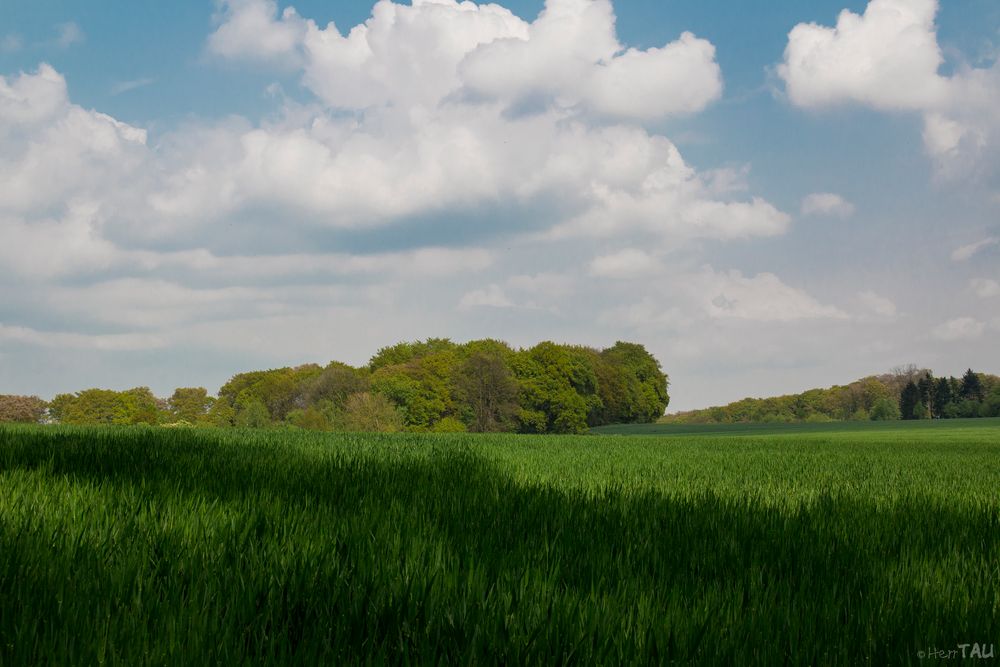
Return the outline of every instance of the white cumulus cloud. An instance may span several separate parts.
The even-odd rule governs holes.
[[[205,48],[220,58],[295,67],[315,98],[303,104],[286,100],[262,122],[233,116],[213,123],[190,120],[148,142],[145,130],[73,102],[64,77],[49,65],[0,78],[0,296],[24,320],[5,323],[5,341],[105,350],[174,347],[181,341],[229,350],[236,319],[292,342],[306,321],[332,329],[361,314],[365,322],[420,321],[428,332],[442,325],[432,303],[419,315],[401,310],[405,298],[421,304],[425,291],[439,290],[446,309],[517,308],[541,317],[564,318],[587,284],[626,288],[630,273],[656,275],[661,258],[694,239],[726,240],[783,234],[791,217],[748,191],[744,168],[699,172],[649,120],[699,111],[720,95],[722,83],[712,44],[685,32],[658,48],[638,50],[618,42],[610,1],[550,0],[536,21],[526,22],[499,5],[433,0],[375,3],[370,20],[347,31],[326,27],[268,0],[219,2],[216,28]],[[783,321],[840,316],[837,311],[767,275],[726,276],[721,282],[697,276],[703,286],[736,301],[724,314],[693,293],[684,297],[701,316]],[[542,247],[546,262],[498,266],[500,246]],[[239,347],[256,353],[274,347],[264,332],[239,340]],[[499,66],[502,48],[527,63],[525,72]],[[595,258],[589,235],[604,238],[604,256]],[[65,329],[50,328],[54,311],[65,317]],[[309,350],[324,349],[324,334],[314,334]],[[120,92],[146,82],[122,82]],[[633,248],[619,257],[610,248]],[[386,343],[399,335],[385,330]]]
[[[208,43],[209,51],[223,57],[256,59],[261,61],[276,60],[292,63],[298,62],[302,41],[309,25],[298,16],[293,8],[286,9],[279,17],[277,3],[273,0],[227,0],[221,3],[216,19],[220,24],[210,37]]]
[[[854,214],[855,208],[851,203],[839,195],[832,193],[813,193],[804,198],[801,205],[801,211],[804,215],[831,216],[843,218],[849,217]]]
[[[344,33],[333,23],[322,28],[288,8],[280,14],[273,0],[224,0],[220,24],[209,40],[210,50],[224,57],[302,62],[304,83],[331,107],[359,109],[381,105],[435,107],[448,97],[474,97],[497,101],[507,108],[544,108],[575,109],[629,119],[653,119],[672,114],[698,112],[721,95],[722,81],[713,44],[688,32],[661,48],[627,49],[616,40],[614,12],[610,0],[548,0],[537,20],[528,23],[500,5],[442,0],[416,0],[410,5],[378,0],[369,20]]]
[[[796,25],[789,34],[783,61],[777,69],[792,104],[811,109],[852,103],[886,111],[909,111],[922,113],[924,122],[923,138],[925,149],[935,161],[940,176],[947,178],[971,177],[989,179],[1000,167],[997,157],[1000,130],[1000,60],[987,67],[973,67],[961,62],[949,77],[939,73],[944,60],[936,35],[937,0],[870,0],[862,16],[844,9],[833,28],[812,23]]]
[[[943,60],[936,39],[934,20],[937,10],[937,0],[871,0],[862,16],[845,9],[839,15],[836,26],[831,28],[813,23],[796,25],[789,34],[783,62],[778,69],[792,103],[805,107],[818,107],[847,102],[856,102],[883,109],[923,109],[939,103],[947,93],[947,81],[937,74]]]

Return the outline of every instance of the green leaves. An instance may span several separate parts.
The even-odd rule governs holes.
[[[501,341],[486,339],[460,344],[434,338],[421,342],[406,342],[381,349],[366,367],[356,368],[335,361],[324,367],[314,364],[235,374],[220,390],[218,399],[210,398],[204,388],[177,388],[167,402],[158,399],[145,387],[122,392],[94,389],[55,397],[48,409],[53,419],[64,424],[175,424],[251,428],[279,427],[310,430],[407,430],[415,432],[471,431],[478,432],[581,433],[591,426],[615,423],[652,422],[662,415],[668,402],[667,381],[657,362],[641,345],[620,342],[605,351],[544,341],[527,350],[515,350]],[[24,397],[0,397],[0,421],[4,420],[4,398],[10,406]]]

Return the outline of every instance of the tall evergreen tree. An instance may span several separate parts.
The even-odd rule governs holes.
[[[920,394],[920,402],[927,407],[927,417],[941,416],[933,408],[934,404],[935,384],[932,374],[928,371],[919,381],[917,386]]]
[[[942,377],[937,380],[935,384],[933,402],[933,412],[936,417],[946,417],[946,409],[953,399],[953,395],[951,389],[951,384],[947,378]]]
[[[966,372],[962,377],[960,394],[962,399],[967,400],[982,401],[984,397],[984,393],[981,381],[978,375],[970,368]]]
[[[920,402],[920,391],[917,384],[910,380],[901,392],[900,401],[900,408],[901,418],[905,420],[911,420],[916,418],[917,412],[917,406]]]

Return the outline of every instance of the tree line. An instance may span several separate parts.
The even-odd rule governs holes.
[[[904,419],[1000,417],[1000,377],[968,370],[962,378],[948,377],[935,378],[931,371],[912,365],[896,368],[886,374],[863,378],[847,385],[809,390],[803,393],[766,398],[747,398],[727,405],[679,413],[663,417],[662,422],[691,424],[708,423],[821,422],[870,420],[879,421]]]
[[[0,395],[0,421],[76,424],[143,424],[209,426],[225,428],[286,428],[325,431],[374,431],[580,433],[593,426],[617,423],[649,423],[661,417],[669,402],[668,380],[659,363],[641,344],[621,342],[602,350],[587,347],[543,342],[526,349],[516,349],[501,341],[488,339],[459,344],[447,339],[434,338],[381,348],[365,366],[355,367],[335,361],[323,366],[313,364],[236,374],[212,397],[204,387],[177,388],[168,399],[158,398],[145,386],[124,391],[93,389],[58,395],[48,403],[36,397]]]

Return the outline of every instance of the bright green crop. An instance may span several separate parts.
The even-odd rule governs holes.
[[[995,420],[944,428],[691,434],[660,437],[600,436],[324,435],[295,432],[136,428],[0,427],[0,664],[341,664],[362,662],[476,664],[919,664],[918,651],[1000,643],[1000,432]]]

